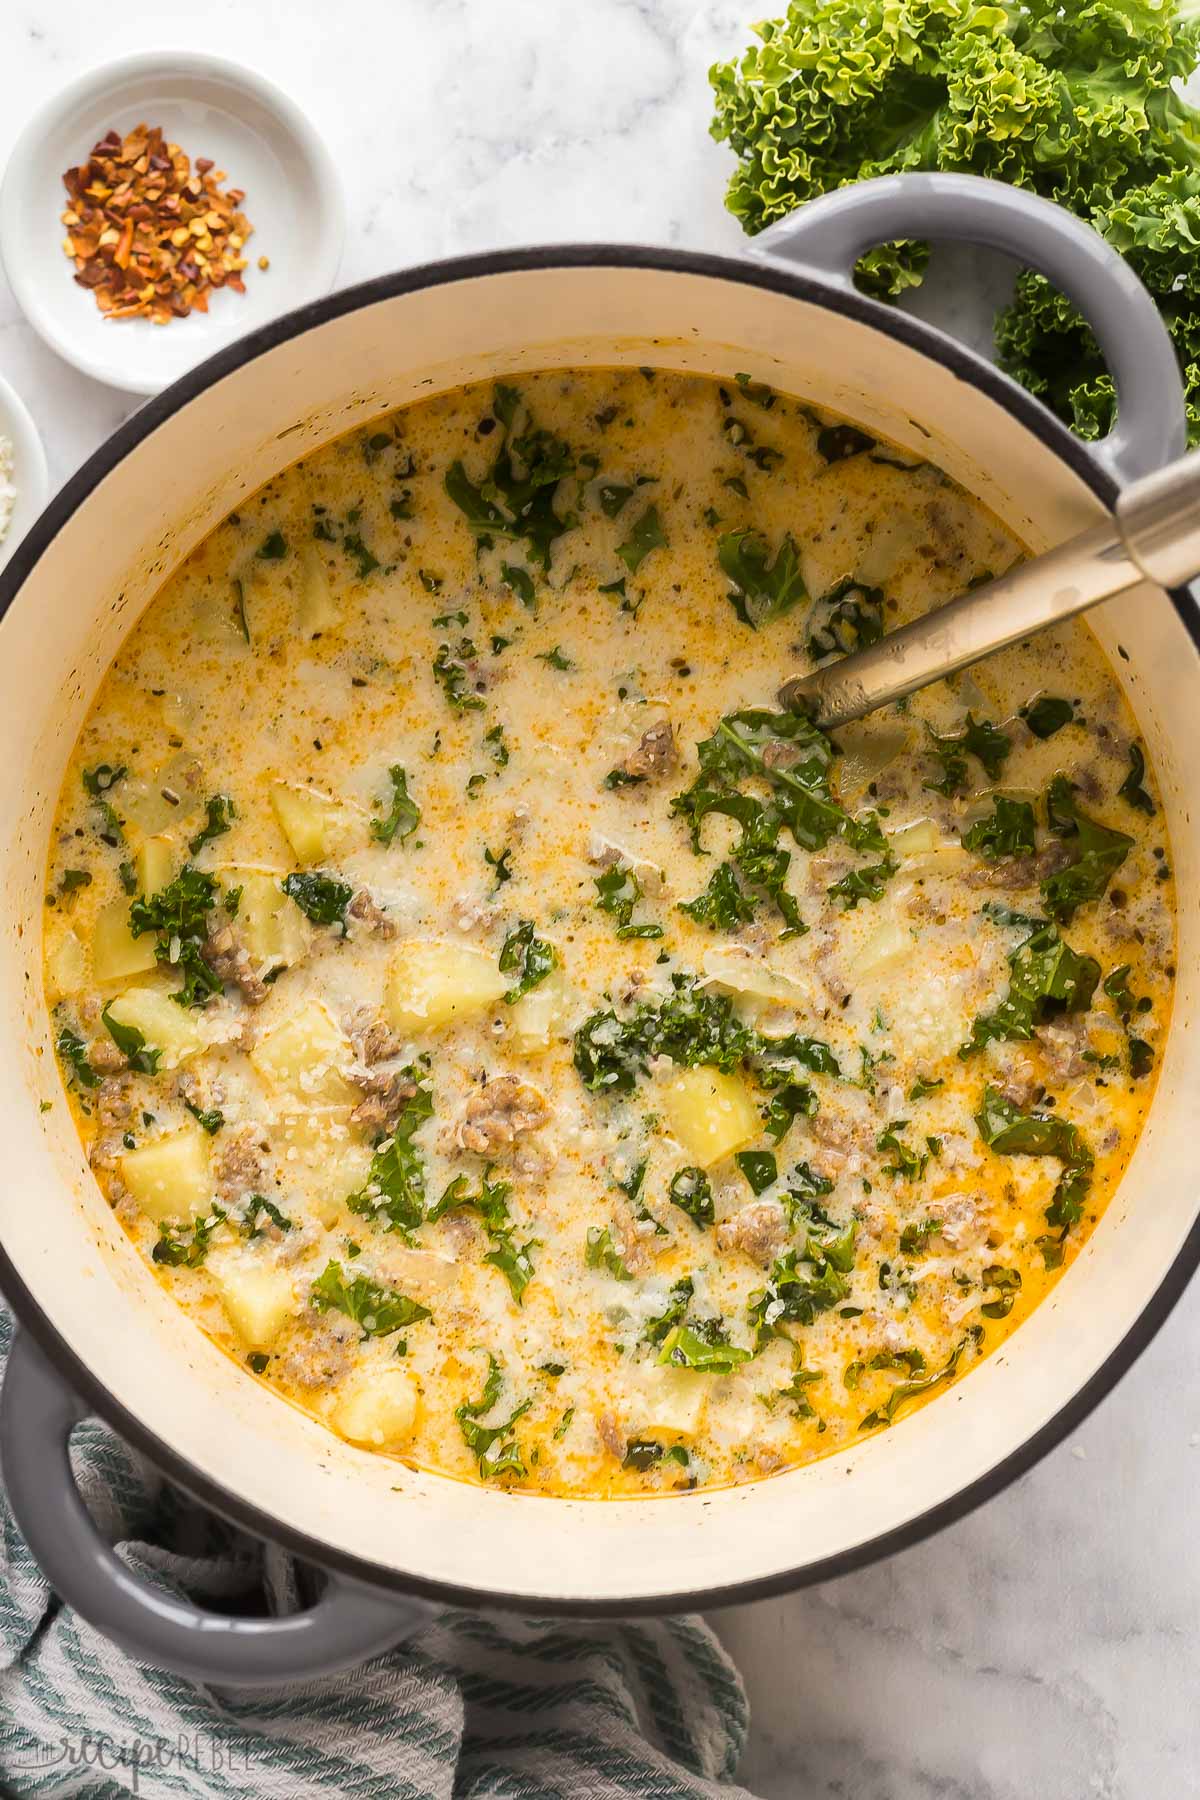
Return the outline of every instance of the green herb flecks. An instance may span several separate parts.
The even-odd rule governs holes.
[[[562,652],[560,646],[556,645],[546,652],[538,653],[537,660],[544,662],[550,667],[560,672],[569,672],[575,668],[573,661]]]
[[[698,1228],[711,1226],[716,1218],[711,1185],[704,1170],[693,1165],[678,1170],[669,1184],[669,1200],[688,1216]]]
[[[658,1365],[682,1367],[716,1376],[727,1375],[752,1358],[755,1350],[736,1345],[722,1335],[720,1321],[707,1319],[675,1325],[663,1339],[657,1359]]]
[[[1022,1278],[1018,1269],[993,1264],[985,1267],[982,1272],[982,1281],[985,1288],[994,1291],[995,1297],[983,1303],[980,1309],[983,1316],[993,1320],[999,1320],[1009,1316],[1022,1285]]]
[[[698,923],[705,924],[716,930],[735,931],[740,924],[754,920],[756,908],[753,899],[743,888],[732,864],[724,862],[717,867],[704,890],[691,901],[680,903],[678,909]]]
[[[458,711],[483,711],[484,701],[471,688],[472,677],[468,665],[476,658],[476,648],[471,640],[463,637],[454,651],[448,643],[439,644],[433,665],[433,673],[451,707]]]
[[[226,1212],[219,1204],[214,1204],[212,1212],[204,1217],[195,1218],[187,1228],[177,1228],[165,1223],[159,1224],[159,1236],[151,1252],[152,1260],[161,1266],[195,1268],[203,1263],[209,1250],[212,1236],[228,1216]]]
[[[633,1278],[626,1264],[610,1227],[588,1227],[585,1242],[585,1263],[588,1268],[605,1272],[618,1281],[626,1282]]]
[[[205,1134],[212,1136],[221,1130],[225,1123],[225,1116],[221,1110],[216,1108],[204,1109],[189,1099],[185,1099],[184,1104],[186,1109],[196,1120]]]
[[[681,1442],[668,1445],[656,1439],[638,1437],[628,1440],[621,1467],[645,1473],[663,1464],[676,1464],[686,1469],[689,1461],[687,1449]]]
[[[898,1134],[907,1126],[908,1120],[896,1120],[887,1128],[878,1134],[876,1140],[876,1152],[889,1155],[893,1160],[881,1165],[881,1173],[894,1179],[915,1182],[922,1178],[932,1155],[932,1140],[927,1139],[925,1150],[916,1150],[904,1143]]]
[[[62,1027],[55,1041],[56,1052],[64,1067],[68,1084],[79,1090],[92,1090],[99,1086],[101,1078],[92,1067],[88,1058],[86,1041],[68,1027]]]
[[[1152,1011],[1152,1002],[1148,996],[1135,997],[1127,984],[1132,965],[1123,964],[1113,970],[1103,981],[1103,991],[1112,1002],[1125,1031],[1130,1077],[1135,1080],[1143,1078],[1154,1065],[1154,1053],[1152,1047],[1134,1028],[1136,1020]]]
[[[953,1378],[957,1372],[963,1357],[970,1348],[978,1348],[982,1335],[981,1327],[970,1327],[955,1347],[947,1361],[938,1369],[903,1381],[894,1388],[883,1406],[872,1411],[861,1422],[859,1430],[872,1429],[881,1425],[891,1425],[904,1406]]]
[[[122,843],[124,834],[121,821],[109,797],[110,792],[128,773],[127,765],[114,765],[103,762],[91,768],[82,770],[81,779],[85,791],[96,804],[101,816],[102,823],[101,838],[112,847]]]

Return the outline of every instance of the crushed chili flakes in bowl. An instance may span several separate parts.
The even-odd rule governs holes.
[[[245,244],[253,229],[240,209],[246,195],[238,188],[220,189],[227,176],[204,156],[192,161],[178,145],[166,142],[160,128],[140,124],[124,138],[112,129],[95,145],[87,162],[67,170],[62,177],[70,203],[60,217],[68,232],[62,247],[75,264],[75,281],[92,292],[100,311],[112,319],[144,317],[161,324],[187,315],[194,309],[207,313],[210,291],[227,287],[244,293]]]

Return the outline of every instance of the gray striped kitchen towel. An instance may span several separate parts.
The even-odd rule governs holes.
[[[307,1800],[309,1796],[407,1800],[697,1800],[746,1800],[733,1778],[748,1728],[748,1709],[739,1676],[708,1627],[696,1616],[649,1622],[579,1624],[445,1612],[395,1652],[335,1677],[267,1692],[217,1690],[132,1662],[57,1601],[4,1508],[0,1601],[0,1788],[6,1796],[111,1800],[126,1795]],[[202,1512],[162,1480],[106,1427],[92,1419],[79,1428],[72,1443],[77,1477],[90,1508],[131,1568],[225,1609],[281,1610],[295,1603],[297,1576],[292,1562]],[[10,1326],[0,1307],[0,1361],[7,1352]]]

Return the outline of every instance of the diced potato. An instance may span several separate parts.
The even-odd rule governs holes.
[[[561,1027],[565,1009],[565,994],[562,982],[552,974],[544,982],[515,1002],[509,1010],[512,1046],[518,1051],[528,1056],[546,1051]]]
[[[413,1035],[435,1030],[459,1018],[477,1014],[494,1006],[510,985],[508,978],[500,973],[495,958],[468,946],[438,941],[412,941],[403,945],[393,960],[386,984],[385,1006],[390,1022],[397,1032]]]
[[[912,955],[914,942],[912,932],[898,924],[895,919],[885,918],[875,925],[853,955],[850,965],[853,976],[857,979],[879,976],[894,970]]]
[[[294,1097],[288,1102],[286,1096],[283,1108],[276,1113],[271,1138],[282,1161],[302,1180],[307,1173],[311,1206],[323,1225],[332,1227],[342,1215],[346,1197],[364,1187],[373,1155],[366,1134],[350,1124],[351,1107],[347,1104],[297,1106]]]
[[[329,1416],[334,1429],[353,1443],[375,1450],[398,1449],[411,1438],[417,1420],[419,1393],[415,1376],[400,1368],[388,1368],[359,1375],[348,1382],[338,1398]]]
[[[306,545],[301,552],[297,623],[301,633],[310,634],[330,629],[337,624],[340,616],[331,593],[323,559],[315,545]]]
[[[159,892],[171,882],[175,873],[176,850],[172,839],[161,834],[146,838],[137,850],[134,861],[139,894],[152,895]]]
[[[148,931],[135,938],[129,928],[129,901],[121,899],[109,903],[100,910],[97,916],[92,939],[92,961],[94,978],[101,983],[125,981],[134,976],[150,972],[157,967],[154,933]]]
[[[330,830],[335,810],[331,803],[311,791],[275,783],[270,790],[270,801],[277,821],[299,861],[303,863],[315,863],[328,855],[330,846]]]
[[[324,1006],[313,1000],[266,1034],[249,1054],[256,1071],[274,1087],[286,1090],[298,1099],[318,1105],[349,1101],[355,1093],[339,1069],[350,1058],[347,1040]]]
[[[207,788],[203,770],[195,755],[179,748],[149,777],[129,774],[120,787],[121,813],[128,823],[146,836],[176,831],[184,832],[202,812]],[[165,797],[168,790],[174,799]]]
[[[690,1159],[704,1168],[734,1153],[762,1131],[762,1120],[743,1082],[736,1076],[707,1068],[683,1069],[663,1088],[662,1103],[668,1125]]]
[[[802,1004],[809,998],[811,984],[775,969],[760,955],[744,947],[732,944],[708,947],[703,953],[702,966],[706,983],[712,983],[739,995],[762,1001],[796,1005]]]
[[[60,932],[49,946],[47,956],[47,979],[52,998],[77,992],[84,984],[86,977],[86,959],[83,946],[73,930],[69,928]]]
[[[902,754],[913,734],[906,725],[884,725],[877,716],[867,721],[852,723],[838,730],[838,739],[840,750],[838,787],[842,795],[856,793],[865,787]]]
[[[151,986],[131,988],[116,998],[108,1009],[110,1016],[119,1024],[132,1027],[141,1032],[147,1046],[163,1051],[160,1068],[170,1070],[205,1047],[205,1039],[194,1014],[174,1001],[166,990]]]
[[[246,1350],[263,1352],[272,1348],[284,1327],[297,1310],[292,1277],[288,1271],[256,1260],[239,1249],[224,1256],[210,1256],[207,1265],[226,1315]]]
[[[190,1126],[129,1152],[118,1160],[118,1171],[125,1186],[146,1215],[155,1222],[187,1219],[207,1212],[213,1196],[213,1185],[210,1171],[208,1141],[198,1128]]]
[[[639,1429],[672,1432],[692,1436],[700,1426],[711,1377],[692,1370],[653,1366],[645,1372],[644,1406],[638,1418]]]
[[[945,841],[939,828],[933,820],[926,818],[909,822],[887,833],[889,847],[894,855],[902,858],[926,854],[942,847]]]
[[[242,895],[238,910],[236,929],[250,956],[261,965],[292,967],[303,959],[310,947],[310,934],[301,911],[283,892],[277,879],[260,873],[249,873],[243,876],[234,874],[233,884],[242,886]]]

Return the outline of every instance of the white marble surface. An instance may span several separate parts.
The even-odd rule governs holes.
[[[1010,1491],[941,1536],[880,1566],[786,1599],[729,1611],[716,1620],[747,1676],[755,1722],[741,1777],[759,1794],[807,1800],[1127,1800],[1200,1793],[1200,1720],[1193,1702],[1200,1651],[1200,1562],[1195,1553],[1195,1487],[1200,1474],[1200,1393],[1191,1379],[1200,1346],[1200,1294],[1187,1296],[1142,1362],[1077,1435]],[[624,239],[737,251],[741,234],[721,208],[728,156],[708,139],[707,64],[737,48],[765,0],[396,0],[345,0],[339,9],[311,0],[130,0],[101,12],[79,0],[6,0],[0,11],[0,160],[32,107],[98,56],[163,45],[198,46],[239,56],[274,76],[310,113],[348,175],[349,228],[345,281],[447,253],[555,239]],[[88,382],[56,359],[24,324],[0,278],[0,364],[40,423],[55,480],[60,482],[134,406],[130,398]]]

